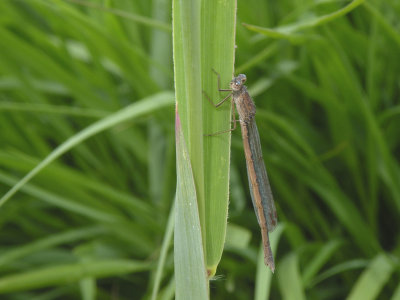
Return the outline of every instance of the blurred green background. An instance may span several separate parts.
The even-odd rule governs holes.
[[[176,185],[174,137],[173,76],[171,34],[171,2],[164,0],[65,1],[53,0],[1,0],[0,5],[0,192],[1,197],[58,146],[67,141],[65,153],[43,169],[0,207],[0,299],[149,299],[158,281],[161,287],[152,299],[174,299],[173,249],[167,242],[172,227],[168,225]],[[400,101],[400,2],[395,0],[352,1],[360,5],[344,15],[318,22],[319,18],[337,12],[351,2],[341,1],[274,1],[248,0],[238,2],[236,73],[246,73],[250,92],[257,106],[257,120],[266,163],[277,207],[281,235],[273,233],[277,271],[268,281],[270,288],[269,299],[400,299],[399,235],[400,221]],[[214,280],[210,284],[211,299],[267,299],[258,287],[265,285],[258,259],[260,235],[250,198],[240,133],[238,129],[232,136],[231,191],[226,248]],[[160,280],[156,272],[164,238],[166,255]],[[246,28],[241,22],[269,29]]]

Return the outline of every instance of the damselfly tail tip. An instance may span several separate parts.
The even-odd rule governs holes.
[[[269,267],[272,273],[274,274],[275,270],[275,266],[274,265],[270,265]]]
[[[264,261],[266,266],[270,268],[272,272],[273,274],[275,270],[275,266],[274,261],[272,257],[265,257]]]

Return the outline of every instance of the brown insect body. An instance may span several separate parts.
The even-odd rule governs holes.
[[[219,91],[232,92],[215,105],[204,91],[203,93],[214,107],[218,107],[224,103],[231,95],[233,99],[232,108],[234,126],[233,128],[209,135],[209,136],[229,132],[236,128],[236,122],[234,108],[238,111],[243,141],[250,192],[253,205],[261,230],[264,253],[264,262],[274,273],[275,265],[269,239],[269,232],[273,231],[277,223],[277,216],[274,202],[263,158],[259,134],[255,120],[255,116],[256,110],[255,105],[244,84],[246,81],[246,75],[240,74],[232,79],[230,83],[230,89],[220,89],[220,78],[217,72],[213,70],[218,76],[218,85]]]
[[[259,135],[255,120],[255,116],[256,110],[255,105],[244,84],[246,77],[244,74],[240,74],[232,80],[230,84],[232,91],[233,100],[238,111],[244,147],[249,184],[253,205],[261,230],[264,252],[264,262],[274,272],[275,266],[269,239],[269,233],[275,228],[277,221],[277,217],[275,207],[263,158]]]

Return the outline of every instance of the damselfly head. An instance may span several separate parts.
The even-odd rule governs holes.
[[[234,77],[230,84],[231,89],[234,91],[239,91],[242,87],[243,85],[246,81],[246,75],[242,74],[240,74],[236,77]]]

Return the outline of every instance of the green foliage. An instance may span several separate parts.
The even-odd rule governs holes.
[[[176,113],[176,142],[177,164],[177,186],[174,240],[174,258],[176,285],[176,299],[208,299],[208,283],[206,271],[205,256],[203,250],[202,235],[202,231],[197,201],[197,197],[193,171],[191,167],[191,161],[184,137],[182,126],[178,112]]]
[[[400,170],[399,165],[400,129],[400,30],[398,19],[400,8],[397,0],[341,1],[281,1],[249,0],[237,2],[235,71],[247,74],[249,90],[257,106],[257,120],[266,163],[277,207],[280,226],[271,235],[277,273],[273,275],[263,266],[259,230],[251,204],[239,129],[232,134],[231,155],[229,134],[208,138],[202,135],[229,128],[229,103],[216,111],[201,95],[204,89],[214,101],[221,98],[211,66],[221,73],[221,84],[226,88],[232,72],[232,33],[227,25],[234,16],[220,6],[229,1],[196,1],[203,19],[188,19],[197,23],[196,31],[185,32],[199,45],[190,52],[175,52],[174,57],[190,63],[190,55],[195,56],[198,72],[190,73],[195,101],[182,110],[190,113],[181,115],[182,125],[191,118],[200,120],[195,128],[183,127],[189,155],[199,153],[191,167],[202,169],[198,224],[191,209],[184,211],[189,219],[177,224],[202,225],[205,265],[213,271],[218,266],[215,280],[210,281],[210,299],[400,299],[400,239]],[[0,5],[0,196],[0,299],[174,299],[175,293],[174,261],[172,239],[176,183],[172,48],[171,2],[166,0],[141,1],[137,0],[90,1],[72,0],[1,0]],[[218,179],[227,182],[230,167],[230,179],[227,241],[220,261],[226,223],[227,184],[218,184]],[[177,92],[189,74],[177,73]],[[193,228],[180,228],[182,234],[189,234]],[[213,10],[210,4],[215,2],[221,9]],[[181,165],[189,162],[178,155]],[[196,188],[199,183],[194,170]],[[222,196],[209,200],[216,193]]]
[[[191,193],[196,199],[199,211],[203,247],[207,272],[210,277],[214,275],[223,252],[227,222],[229,190],[230,140],[230,134],[219,135],[219,137],[205,136],[205,133],[214,133],[229,129],[231,113],[229,104],[218,110],[206,100],[219,99],[216,70],[223,80],[229,82],[233,72],[236,1],[178,1],[173,1],[173,45],[176,100],[176,110],[182,124],[182,131],[184,140],[190,160],[190,170],[186,170],[185,174],[193,172],[193,177],[195,190]],[[178,196],[183,194],[178,184],[177,191]]]

